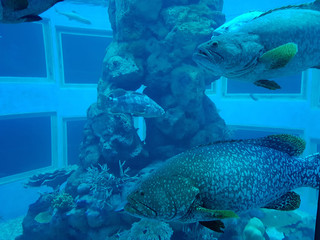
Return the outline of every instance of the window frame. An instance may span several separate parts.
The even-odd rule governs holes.
[[[83,83],[66,83],[65,80],[64,66],[63,55],[63,51],[62,34],[78,35],[91,36],[100,37],[113,38],[113,34],[112,31],[106,30],[89,29],[83,28],[78,28],[61,26],[57,26],[55,27],[56,31],[56,38],[58,53],[58,57],[59,67],[58,65],[60,84],[61,88],[68,87],[86,88],[95,87],[97,86],[97,84],[87,83],[81,84]],[[97,82],[98,84],[98,80],[97,78]]]
[[[42,26],[43,42],[45,58],[46,70],[46,77],[34,77],[30,76],[26,77],[20,77],[0,76],[0,82],[3,83],[42,83],[42,82],[46,83],[50,83],[55,82],[54,74],[53,53],[52,40],[51,23],[49,19],[48,18],[44,18],[41,22],[33,22],[28,24],[37,24]]]
[[[229,93],[227,92],[228,88],[228,79],[224,77],[221,78],[221,89],[222,93],[221,93],[223,98],[232,98],[251,99],[252,95],[257,98],[260,99],[285,99],[306,99],[307,97],[307,82],[309,78],[310,73],[309,70],[307,70],[302,72],[301,86],[300,93],[272,93],[272,90],[270,90],[270,94],[266,93]]]
[[[58,159],[57,155],[58,143],[57,138],[58,140],[58,135],[57,131],[54,130],[57,129],[57,116],[55,112],[43,112],[41,113],[37,113],[19,114],[0,116],[0,120],[17,119],[25,118],[44,117],[50,117],[50,122],[51,122],[50,126],[51,140],[51,164],[48,166],[27,171],[0,178],[0,185],[6,184],[23,180],[28,178],[36,174],[42,173],[48,171],[52,171],[57,168],[58,164]]]
[[[77,121],[85,121],[88,119],[85,117],[65,117],[67,118],[62,118],[63,124],[63,165],[66,166],[72,165],[73,164],[69,164],[68,153],[68,128],[67,124],[68,122]],[[82,131],[84,130],[83,128]],[[80,149],[80,144],[79,147]]]

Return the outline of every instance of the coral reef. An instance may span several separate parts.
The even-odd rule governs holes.
[[[157,159],[163,160],[191,147],[226,138],[225,123],[219,116],[214,105],[204,93],[206,86],[215,79],[201,70],[192,60],[192,55],[197,45],[210,38],[213,30],[226,20],[221,12],[223,0],[208,0],[144,1],[132,0],[124,2],[113,0],[109,0],[109,18],[113,31],[113,40],[107,49],[103,64],[103,72],[98,84],[98,96],[97,103],[92,105],[88,111],[88,120],[80,158],[84,167],[107,163],[113,169],[112,163],[119,160],[131,162],[137,162],[133,159],[139,159],[138,169]],[[162,117],[146,119],[147,136],[143,145],[138,137],[130,115],[125,116],[108,114],[105,108],[105,91],[109,89],[113,91],[120,89],[131,91],[138,89],[142,85],[146,86],[144,93],[162,107],[167,113]]]
[[[143,175],[147,175],[154,168],[149,166],[159,160],[163,160],[191,147],[226,138],[228,134],[225,123],[218,114],[214,104],[205,94],[206,85],[216,79],[206,74],[192,61],[192,54],[198,44],[210,38],[213,30],[226,20],[221,12],[223,0],[131,0],[125,1],[109,0],[109,17],[113,32],[113,42],[108,46],[103,63],[103,71],[98,83],[98,95],[97,102],[92,104],[87,111],[87,122],[84,129],[84,138],[81,145],[80,166],[68,179],[65,189],[41,195],[37,202],[31,205],[23,223],[24,234],[18,240],[39,239],[87,239],[104,240],[108,238],[116,239],[122,235],[122,239],[170,239],[173,234],[173,230],[179,232],[179,227],[144,219],[136,223],[137,219],[120,211],[127,193]],[[165,114],[155,118],[146,118],[146,138],[143,142],[138,135],[132,114],[125,112],[111,112],[106,103],[106,97],[110,97],[107,91],[132,93],[143,85],[147,86],[143,93],[164,109]],[[210,234],[206,233],[203,239],[210,239]]]
[[[124,162],[118,164],[120,169],[119,177],[114,176],[109,170],[105,164],[97,167],[92,166],[86,169],[79,168],[69,179],[65,189],[49,193],[42,194],[36,203],[32,204],[29,209],[28,213],[23,222],[23,235],[18,238],[19,240],[38,239],[88,239],[105,240],[106,237],[116,234],[120,227],[124,227],[128,228],[133,221],[133,217],[123,214],[119,214],[117,211],[124,198],[123,193],[128,191],[124,189],[134,185],[137,178],[127,176],[128,167],[127,169]]]
[[[87,115],[88,120],[85,127],[84,134],[85,136],[81,146],[80,158],[82,167],[86,168],[92,165],[95,166],[106,163],[111,164],[117,164],[119,159],[123,161],[134,159],[143,153],[142,143],[134,127],[133,121],[131,116],[126,114],[112,114],[106,111],[103,111],[98,108],[97,104],[92,104],[88,110]]]

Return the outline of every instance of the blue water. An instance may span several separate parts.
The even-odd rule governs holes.
[[[113,41],[111,24],[108,19],[106,6],[66,1],[55,6],[61,11],[70,13],[75,10],[78,14],[91,21],[92,25],[87,25],[58,14],[53,8],[42,14],[44,20],[36,23],[4,24],[0,23],[0,240],[14,239],[21,234],[21,223],[19,230],[13,230],[5,223],[22,216],[28,216],[25,223],[34,223],[37,214],[46,210],[38,201],[40,196],[77,190],[77,184],[88,182],[90,175],[77,175],[72,177],[70,187],[63,184],[56,189],[42,186],[25,188],[24,185],[33,174],[49,172],[72,165],[77,165],[85,171],[98,169],[103,173],[103,164],[107,163],[109,172],[119,178],[119,164],[125,162],[124,169],[130,167],[129,176],[141,176],[140,170],[162,159],[158,154],[162,151],[170,155],[193,147],[188,134],[194,136],[201,131],[185,122],[176,124],[183,131],[187,128],[186,140],[179,136],[179,132],[168,138],[160,137],[159,133],[162,129],[155,128],[148,131],[148,127],[157,121],[152,119],[134,118],[133,135],[137,132],[141,141],[133,137],[132,144],[121,145],[121,128],[130,122],[125,122],[126,116],[122,116],[122,121],[115,126],[108,116],[87,121],[88,108],[97,101],[97,90],[105,87],[101,82],[107,67],[104,60],[108,46]],[[306,148],[303,157],[320,151],[320,95],[319,70],[313,69],[291,76],[274,79],[281,86],[281,90],[271,91],[254,85],[250,83],[221,79],[214,82],[213,89],[207,89],[206,94],[216,104],[217,112],[226,123],[226,139],[247,139],[263,137],[274,134],[290,134],[303,138],[306,142]],[[133,223],[141,220],[118,212],[123,204],[122,191],[130,189],[132,182],[128,180],[111,184],[112,190],[110,201],[110,208],[96,204],[93,208],[90,198],[98,198],[92,187],[86,190],[88,199],[83,200],[81,194],[74,197],[73,213],[58,213],[51,223],[56,222],[59,227],[53,230],[47,223],[35,225],[41,227],[38,234],[46,239],[126,239],[116,237],[131,229]],[[292,212],[265,212],[254,209],[239,219],[226,221],[226,233],[221,235],[212,232],[197,224],[170,224],[170,228],[175,229],[171,239],[214,239],[247,240],[256,238],[244,237],[243,230],[251,218],[256,217],[262,220],[266,231],[261,239],[303,239],[297,237],[302,233],[305,240],[313,239],[317,202],[317,191],[302,187],[298,191],[302,200],[300,208]],[[257,10],[263,11],[287,5],[300,4],[305,2],[296,0],[272,1],[252,1],[224,0],[223,12],[227,21],[245,12]],[[183,105],[183,98],[170,82],[170,76],[160,76],[157,80],[146,78],[146,71],[139,74],[147,79],[145,83],[168,84],[163,91],[158,92],[151,87],[144,92],[158,103],[164,104],[168,109],[177,104]],[[192,100],[182,114],[193,119],[198,119],[203,126],[206,120],[197,115],[200,110],[193,107],[196,100]],[[84,153],[94,158],[94,148],[83,149],[83,145],[105,147],[97,161],[87,162],[83,158]],[[147,155],[139,155],[131,159],[127,156],[141,147],[155,149]],[[112,149],[107,148],[105,138],[114,139],[118,154],[113,160]],[[142,51],[134,53],[140,57],[139,64],[149,67],[150,59],[142,57],[147,55]],[[181,98],[178,103],[168,97],[162,97],[171,91]],[[17,240],[39,239],[25,229],[24,237]],[[95,186],[109,181],[99,175],[94,175],[90,181],[101,180]],[[141,45],[137,44],[137,48],[157,50],[150,42]],[[189,79],[185,78],[176,84],[184,83],[183,90],[188,89]],[[162,65],[161,55],[152,66],[156,69]],[[98,137],[92,140],[86,135],[89,131],[95,132]],[[217,135],[223,135],[218,128],[207,128]],[[58,235],[59,231],[64,232],[73,229],[69,235]],[[171,125],[165,121],[161,127],[170,129]],[[159,42],[158,35],[154,34],[153,41]],[[132,35],[138,27],[132,24]],[[180,48],[178,42],[171,51]],[[128,88],[134,85],[128,79]],[[90,114],[104,115],[98,111]],[[195,90],[191,89],[188,94],[192,95]],[[104,131],[98,130],[101,126],[105,127]],[[10,234],[5,233],[3,225]],[[170,64],[174,65],[174,56]],[[274,216],[282,221],[275,221]],[[26,229],[32,225],[25,224]],[[137,239],[154,239],[146,237]],[[122,70],[127,71],[130,66]],[[190,58],[186,63],[192,62]],[[84,208],[81,204],[87,204]]]

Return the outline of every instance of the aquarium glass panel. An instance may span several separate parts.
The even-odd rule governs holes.
[[[0,77],[47,77],[46,63],[45,50],[42,24],[34,23],[26,23],[22,24],[0,24]]]
[[[0,120],[0,157],[0,177],[3,177],[36,169],[46,167],[51,165],[51,120],[50,116],[44,116],[42,117],[30,117],[26,118],[4,119]]]
[[[274,90],[270,90],[263,87],[256,86],[255,84],[248,82],[233,80],[227,80],[227,93],[233,94],[246,93],[251,93],[272,94],[297,94],[301,93],[302,73],[297,74],[291,76],[274,79],[271,79],[280,85],[282,89]]]
[[[64,79],[65,83],[80,84],[97,84],[102,71],[102,66],[106,48],[112,40],[112,37],[102,36],[97,36],[85,35],[66,33],[61,33],[61,39],[63,56],[64,72]]]
[[[86,120],[69,120],[66,122],[67,130],[67,158],[68,164],[78,164],[79,162],[80,144],[83,139],[83,131]]]

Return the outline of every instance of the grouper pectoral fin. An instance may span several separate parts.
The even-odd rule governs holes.
[[[213,220],[215,221],[199,221],[199,225],[200,224],[205,227],[216,232],[224,233],[223,232],[225,231],[221,230],[225,228],[225,227],[224,223],[222,221],[218,220]]]
[[[22,17],[19,19],[24,19],[26,23],[27,22],[30,22],[41,21],[42,19],[40,16],[36,15],[27,15]]]
[[[297,44],[290,42],[291,43],[284,44],[268,51],[263,54],[259,59],[259,61],[265,64],[266,64],[267,68],[272,69],[276,69],[281,68],[288,64],[292,58],[296,55],[298,51],[298,47]]]
[[[300,197],[297,193],[293,192],[289,192],[282,196],[278,199],[270,203],[264,207],[262,208],[275,209],[275,210],[288,211],[295,210],[299,208],[301,201]]]
[[[215,210],[202,207],[197,207],[195,210],[195,215],[199,216],[203,219],[217,219],[234,218],[238,218],[238,216],[234,211],[228,210]]]
[[[275,81],[267,80],[257,80],[259,81],[255,81],[254,84],[257,86],[263,87],[268,89],[271,90],[276,90],[281,88]]]

